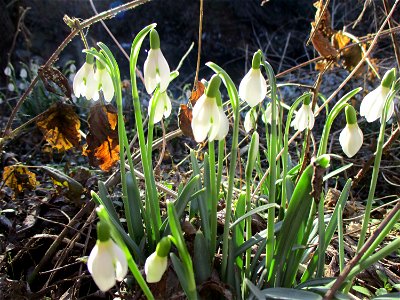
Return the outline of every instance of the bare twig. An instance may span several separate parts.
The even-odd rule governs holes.
[[[11,56],[14,50],[19,33],[21,30],[22,24],[27,12],[32,8],[28,7],[24,9],[25,8],[20,7],[21,14],[18,20],[17,28],[13,38],[12,44],[8,53],[7,58],[7,65],[10,64],[11,58]]]

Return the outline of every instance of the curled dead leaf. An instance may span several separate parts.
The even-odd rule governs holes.
[[[59,87],[62,92],[66,97],[71,98],[71,88],[69,84],[68,80],[62,72],[57,69],[53,67],[47,67],[41,66],[39,69],[39,75],[42,80],[44,84],[46,89],[50,92],[56,94],[58,94],[56,90],[51,84],[52,83]]]
[[[27,167],[23,166],[16,165],[14,166],[8,166],[4,167],[3,176],[3,180],[5,184],[13,190],[15,194],[22,193],[25,189],[32,190],[40,184],[36,180],[36,176],[33,172],[29,171]]]
[[[80,123],[78,115],[75,112],[72,106],[61,103],[56,103],[40,116],[37,121],[37,125],[44,135],[47,142],[54,148],[61,152],[67,151],[73,147],[80,149],[80,145],[81,135],[79,131],[80,127]]]
[[[99,167],[104,171],[109,171],[119,159],[119,152],[120,150],[118,138],[117,122],[117,110],[112,105],[108,104],[109,105],[96,105],[91,108],[88,121],[89,125],[89,133],[86,138],[87,144],[85,146],[84,155],[88,156],[90,165],[95,167]]]

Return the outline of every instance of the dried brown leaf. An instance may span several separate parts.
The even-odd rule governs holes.
[[[80,145],[81,135],[79,131],[80,127],[80,123],[78,115],[75,112],[72,106],[61,103],[56,103],[49,108],[37,121],[37,125],[42,132],[47,142],[54,148],[61,152],[67,151],[73,147],[80,149]]]

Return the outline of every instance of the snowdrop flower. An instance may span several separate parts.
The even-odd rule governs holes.
[[[310,101],[310,97],[307,97],[303,102],[302,106],[298,111],[294,119],[291,123],[291,126],[296,130],[302,131],[307,128],[311,130],[313,128],[315,120],[314,115],[311,108]]]
[[[76,97],[82,96],[87,98],[88,100],[92,99],[97,92],[97,86],[95,78],[94,67],[94,60],[93,55],[87,54],[86,61],[76,74],[73,81],[73,90]]]
[[[168,262],[168,255],[170,250],[171,244],[169,238],[163,237],[157,245],[156,251],[149,256],[146,260],[144,268],[145,268],[146,280],[149,283],[155,283],[160,281],[167,268]]]
[[[9,83],[7,86],[8,91],[10,92],[14,92],[15,90],[15,85],[13,83]]]
[[[260,67],[261,60],[262,54],[261,56],[261,51],[257,51],[253,57],[252,63],[252,67],[249,71],[244,77],[240,83],[239,88],[239,97],[246,101],[250,107],[254,107],[264,99],[267,93],[267,85],[265,80],[261,72]]]
[[[246,113],[244,123],[244,127],[246,132],[248,133],[254,128],[255,128],[257,121],[257,113],[255,109],[253,108]]]
[[[390,91],[392,83],[396,78],[396,71],[394,68],[385,73],[380,85],[374,90],[369,93],[365,97],[362,101],[360,108],[360,115],[365,117],[368,122],[373,122],[379,118],[382,123],[381,118],[386,98]],[[394,112],[394,104],[392,100],[388,112],[386,122],[390,119]]]
[[[272,107],[271,103],[268,103],[267,107],[264,113],[261,117],[262,117],[262,121],[266,124],[271,124],[272,122]],[[278,115],[279,110],[279,106],[277,105],[276,104],[277,119],[279,117],[279,113]]]
[[[363,134],[358,125],[357,120],[355,109],[350,105],[348,105],[345,110],[346,118],[347,123],[345,128],[341,132],[339,137],[339,141],[343,151],[349,158],[353,157],[357,153],[361,147],[363,143]]]
[[[161,121],[162,117],[167,118],[170,116],[172,110],[171,101],[169,97],[168,96],[166,91],[163,92],[158,94],[158,97],[157,102],[155,105],[155,110],[154,115],[153,124],[155,124]],[[150,116],[152,105],[153,107],[154,98],[154,94],[153,96],[150,100],[148,110],[148,115]]]
[[[23,67],[20,71],[20,76],[22,79],[26,79],[28,74],[27,75],[27,70],[24,68]]]
[[[145,87],[148,94],[153,93],[157,85],[160,84],[160,92],[164,92],[167,88],[170,80],[170,69],[168,64],[160,49],[160,43],[159,36],[156,30],[154,28],[150,33],[150,49],[146,60],[144,64],[144,75]]]
[[[96,87],[97,91],[98,91],[102,90],[103,92],[104,98],[107,102],[111,102],[112,99],[114,95],[114,87],[112,79],[109,73],[103,64],[98,60],[96,60],[96,67],[97,67],[96,71],[94,75],[94,80],[96,84]],[[97,92],[93,95],[93,100],[97,101],[98,99],[99,101],[99,93]]]
[[[98,238],[97,243],[90,253],[87,264],[88,269],[92,276],[94,281],[101,291],[105,292],[115,285],[116,280],[122,281],[127,274],[128,268],[127,260],[123,252],[110,238],[110,230],[108,225],[100,220],[97,226]]]
[[[192,127],[194,137],[197,143],[204,141],[208,135],[210,141],[224,139],[229,130],[229,122],[221,106],[217,106],[217,99],[219,96],[219,87],[222,80],[215,74],[211,79],[205,92],[196,103],[193,109],[193,117],[191,125]]]
[[[8,66],[4,69],[4,74],[9,77],[11,76],[12,72],[11,68]]]

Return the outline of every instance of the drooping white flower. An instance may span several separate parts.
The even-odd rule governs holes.
[[[144,268],[146,276],[146,281],[149,283],[155,283],[160,281],[167,268],[168,262],[168,255],[171,247],[171,243],[168,237],[163,237],[157,245],[156,251],[149,256],[146,260]]]
[[[239,94],[240,98],[246,101],[250,107],[254,107],[264,99],[267,93],[267,85],[265,80],[261,72],[260,68],[261,52],[258,51],[254,54],[253,59],[252,67],[244,77],[241,81],[239,87]]]
[[[150,33],[150,45],[151,49],[148,51],[148,55],[145,61],[144,66],[144,81],[146,90],[148,94],[153,93],[158,83],[160,86],[160,92],[164,92],[167,88],[170,80],[170,69],[168,64],[160,48],[160,42],[159,37],[157,31],[153,29]]]
[[[206,91],[196,103],[193,109],[193,117],[191,125],[194,137],[198,143],[204,141],[208,134],[209,141],[218,140],[223,139],[229,131],[229,123],[223,109],[217,105],[217,100],[216,98],[219,91],[218,89],[221,81],[218,76],[214,75],[210,81]]]
[[[122,281],[126,275],[128,270],[127,260],[122,250],[110,239],[104,241],[98,240],[95,246],[90,253],[89,258],[87,263],[88,269],[92,276],[96,284],[103,292],[108,290],[115,285],[116,280]]]
[[[7,86],[8,91],[13,92],[15,91],[15,85],[13,83],[9,83]]]
[[[93,62],[91,63],[85,62],[75,75],[73,82],[73,90],[76,97],[81,97],[79,96],[85,97],[89,100],[93,98],[96,93],[97,95],[97,84],[94,74],[95,76],[94,70],[94,66]]]
[[[311,130],[313,128],[315,120],[310,104],[307,104],[303,103],[302,107],[299,109],[294,119],[291,123],[291,126],[296,130],[302,131],[307,128]]]
[[[257,113],[255,109],[250,109],[246,114],[245,116],[244,125],[245,130],[247,133],[251,131],[255,126],[257,122]]]
[[[360,115],[365,117],[368,122],[373,122],[378,119],[382,122],[381,118],[385,103],[386,98],[390,91],[392,83],[395,80],[396,72],[394,68],[385,73],[380,85],[374,90],[367,94],[362,101],[360,108]],[[394,105],[393,101],[391,101],[386,121],[390,119],[394,112]]]
[[[4,69],[4,74],[9,77],[11,76],[12,72],[11,68],[8,66]]]
[[[356,113],[353,107],[349,105],[346,108],[346,119],[347,123],[345,127],[341,132],[339,137],[339,141],[343,151],[349,158],[353,157],[359,150],[362,146],[363,142],[363,134],[361,130],[358,125],[357,120]]]
[[[94,77],[94,79],[97,85],[96,91],[97,91],[93,96],[93,100],[96,100],[95,101],[99,100],[99,95],[98,91],[102,90],[103,92],[104,98],[107,102],[111,102],[112,99],[114,95],[114,87],[112,79],[109,73],[106,69],[105,67],[100,67],[100,63],[96,63],[97,67]]]
[[[172,110],[171,101],[169,97],[168,96],[166,91],[160,93],[155,107],[154,120],[153,119],[154,124],[155,124],[161,121],[162,117],[167,118],[170,116]],[[152,104],[153,106],[154,98],[154,94],[153,96],[150,100],[149,104],[148,113],[150,115]]]
[[[265,123],[271,124],[272,120],[272,107],[271,103],[268,103],[267,107],[265,111],[262,115],[262,121]],[[276,105],[277,119],[278,117],[279,107],[280,106]]]
[[[22,79],[26,79],[28,74],[27,75],[27,70],[24,68],[23,67],[20,71],[20,76]]]
[[[155,252],[149,256],[146,260],[145,265],[146,281],[149,283],[155,283],[160,281],[163,275],[167,268],[168,263],[168,259],[169,258],[165,257],[158,256],[156,252]]]
[[[360,106],[360,115],[365,117],[368,122],[373,122],[381,117],[385,102],[387,96],[390,91],[390,88],[386,88],[381,85],[374,90],[367,94],[363,100]],[[392,100],[388,113],[386,121],[390,119],[394,112],[394,104]]]
[[[341,131],[339,138],[339,141],[343,151],[349,158],[353,157],[359,150],[361,147],[363,143],[363,134],[357,123],[353,124],[346,124],[345,128]]]

